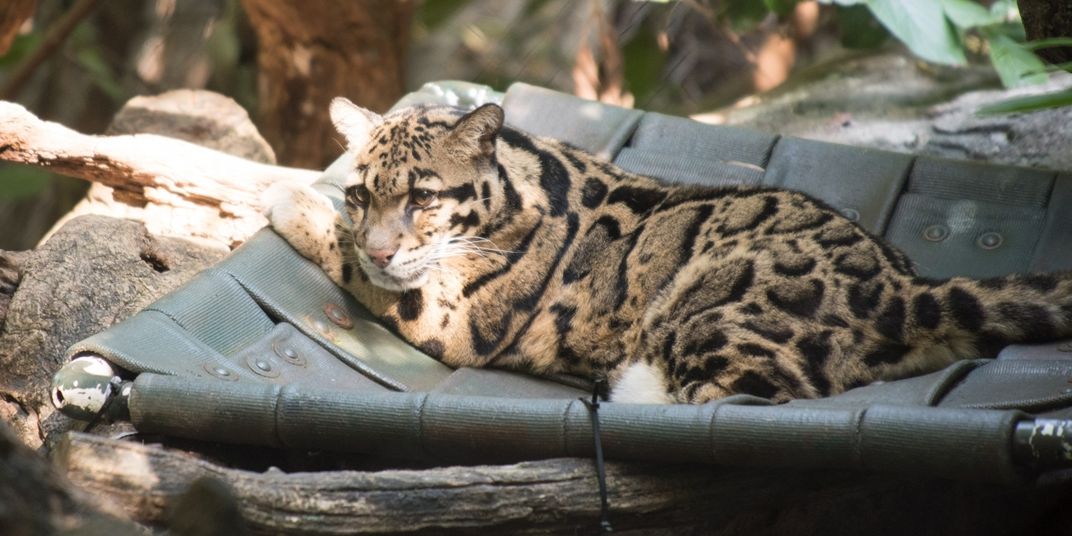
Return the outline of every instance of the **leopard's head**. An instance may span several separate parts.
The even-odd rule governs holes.
[[[351,228],[357,261],[372,283],[388,290],[400,291],[421,287],[440,271],[445,260],[479,252],[483,246],[479,231],[497,204],[494,198],[501,194],[495,155],[495,140],[503,124],[503,111],[498,105],[486,104],[466,114],[449,107],[426,107],[405,109],[383,116],[359,107],[340,96],[330,106],[331,119],[355,155],[353,167],[344,181],[346,208],[353,223]]]

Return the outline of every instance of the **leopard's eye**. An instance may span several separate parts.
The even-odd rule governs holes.
[[[422,207],[426,207],[432,203],[436,198],[437,192],[431,190],[420,188],[411,190],[410,195],[410,201],[411,205]]]
[[[355,206],[364,207],[368,204],[370,196],[369,190],[362,183],[357,185],[351,186],[346,189],[346,198],[349,203]]]

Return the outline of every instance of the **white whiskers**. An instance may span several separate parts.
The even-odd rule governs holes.
[[[433,251],[427,258],[428,263],[471,254],[475,254],[483,258],[487,258],[491,255],[505,256],[515,252],[499,248],[490,240],[482,237],[468,236],[454,236],[441,241],[436,244]]]

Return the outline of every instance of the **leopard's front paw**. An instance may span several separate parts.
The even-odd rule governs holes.
[[[332,254],[338,251],[335,229],[338,215],[330,200],[308,185],[277,182],[264,191],[261,197],[262,210],[276,232],[291,244],[299,253],[322,266],[325,270],[338,264]]]
[[[322,197],[308,185],[285,182],[274,182],[260,196],[261,211],[277,230],[282,230],[275,223],[285,223],[293,218],[297,209],[301,206],[317,204],[316,197]]]

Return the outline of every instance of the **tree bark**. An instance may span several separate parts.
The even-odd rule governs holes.
[[[1032,41],[1053,38],[1072,37],[1072,5],[1066,0],[1019,0],[1018,5],[1028,40]],[[1038,55],[1052,64],[1061,64],[1072,62],[1072,47],[1055,47],[1037,50]]]
[[[343,471],[287,474],[275,469],[262,473],[226,468],[172,449],[73,433],[67,435],[54,456],[71,480],[94,495],[115,501],[107,507],[120,508],[133,520],[148,524],[159,524],[177,498],[195,479],[211,475],[231,486],[244,519],[256,533],[297,534],[400,533],[427,531],[438,533],[533,533],[592,532],[598,525],[600,506],[595,468],[591,459],[557,459],[498,466],[447,467],[418,470],[391,470],[375,472]],[[674,529],[729,515],[712,508],[728,490],[718,484],[720,471],[706,468],[607,463],[607,476],[616,530],[660,527],[669,535]],[[754,489],[763,489],[779,480],[772,474],[747,479]]]
[[[56,412],[49,400],[51,377],[66,361],[65,349],[76,342],[101,331],[135,313],[221,259],[226,249],[205,247],[185,240],[154,236],[136,222],[93,215],[74,219],[36,250],[18,253],[0,251],[0,301],[9,301],[0,316],[0,420],[7,421],[25,444],[37,448],[59,438],[56,433],[85,423],[74,423]]]
[[[234,506],[254,534],[597,534],[601,509],[593,460],[568,458],[495,466],[442,467],[419,470],[351,471],[285,473],[273,467],[264,472],[228,468],[171,448],[69,433],[54,454],[69,479],[104,502],[102,509],[118,509],[137,522],[158,526],[180,500],[179,495],[206,476],[217,479],[230,488]],[[718,467],[662,464],[606,463],[612,528],[619,534],[719,534],[725,536],[768,534],[987,534],[1046,533],[1043,522],[1065,527],[1070,487],[1067,483],[1018,490],[970,483],[864,475],[847,472],[811,472],[780,470],[730,470]]]
[[[257,60],[259,72],[259,121],[261,130],[275,149],[281,163],[302,167],[320,168],[341,153],[341,146],[326,112],[331,99],[340,95],[377,112],[385,111],[403,94],[406,50],[413,7],[412,1],[384,0],[353,2],[308,2],[301,0],[241,0],[258,38]]]

